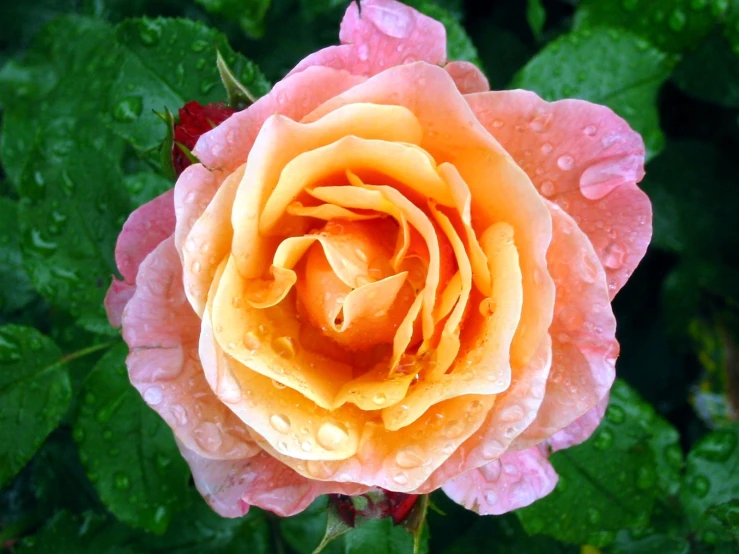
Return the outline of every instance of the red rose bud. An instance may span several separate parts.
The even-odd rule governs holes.
[[[329,495],[330,500],[336,508],[340,517],[348,525],[354,528],[357,516],[373,519],[383,519],[390,516],[396,525],[402,523],[409,514],[416,502],[418,495],[394,492],[381,489],[374,489],[364,494],[357,496],[349,496],[337,494]]]
[[[195,101],[190,101],[179,109],[179,122],[174,127],[174,140],[172,146],[172,165],[178,177],[192,162],[188,154],[194,148],[197,141],[201,135],[209,131],[230,117],[235,111],[222,103],[202,105]]]

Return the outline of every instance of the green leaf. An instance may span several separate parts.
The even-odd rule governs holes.
[[[345,554],[406,554],[414,552],[414,537],[402,527],[393,525],[392,519],[386,518],[378,520],[368,520],[361,526],[344,535]],[[428,543],[423,541],[418,552],[424,554],[428,552]]]
[[[165,532],[174,513],[187,506],[188,498],[186,484],[189,478],[189,471],[176,446],[169,428],[153,410],[146,405],[128,379],[125,364],[127,348],[121,343],[100,359],[86,379],[82,391],[84,403],[80,408],[74,431],[75,439],[79,441],[80,455],[88,474],[103,502],[118,519],[131,525],[159,533]]]
[[[133,205],[137,207],[150,201],[173,187],[173,182],[160,174],[150,171],[142,171],[124,177],[123,184],[127,191],[132,201]]]
[[[471,527],[455,539],[448,547],[443,550],[443,554],[475,554],[486,552],[502,554],[578,554],[580,548],[560,543],[548,537],[539,536],[529,537],[514,516],[508,514],[502,516],[477,518]]]
[[[233,72],[224,59],[220,51],[217,51],[217,66],[222,83],[227,92],[228,104],[231,108],[239,110],[244,108],[256,101],[258,97],[236,78]]]
[[[40,34],[23,62],[7,66],[0,71],[0,96],[5,106],[2,141],[2,161],[20,196],[19,217],[24,262],[34,286],[50,303],[73,314],[85,328],[98,332],[111,332],[101,304],[111,276],[116,270],[113,254],[115,241],[131,205],[120,185],[122,177],[120,167],[124,144],[107,131],[99,118],[107,109],[106,92],[117,72],[115,54],[110,52],[110,25],[83,18],[68,17],[53,21]],[[21,75],[28,86],[17,87]],[[33,75],[44,74],[44,78],[35,83]]]
[[[606,105],[628,121],[633,128],[643,136],[649,156],[654,156],[661,150],[664,140],[659,124],[659,116],[657,108],[657,94],[663,82],[667,79],[676,61],[675,57],[661,52],[642,39],[630,33],[613,29],[585,29],[561,37],[546,46],[514,77],[512,87],[533,90],[549,101],[565,98],[579,98]]]
[[[445,27],[447,35],[447,52],[449,60],[460,60],[469,61],[481,67],[477,51],[465,29],[455,17],[448,11],[437,3],[427,0],[409,0],[404,2],[423,13],[441,22]]]
[[[294,516],[280,519],[279,524],[280,532],[286,543],[299,554],[311,554],[320,543],[327,527],[328,508],[328,496],[320,496],[303,512]],[[339,554],[344,552],[344,541],[342,536],[331,542],[323,549],[322,554]]]
[[[327,546],[337,539],[353,529],[350,525],[345,522],[341,516],[335,503],[329,501],[327,508],[327,517],[324,535],[317,547],[314,549],[313,554],[318,554],[325,551]]]
[[[34,487],[34,494],[38,506],[43,509],[44,513],[50,515],[60,511],[65,510],[75,513],[81,513],[87,510],[99,509],[102,507],[95,491],[85,474],[84,469],[81,463],[76,445],[73,441],[70,428],[61,427],[49,437],[34,458],[32,474]]]
[[[550,460],[560,477],[557,487],[550,495],[517,512],[526,531],[532,534],[544,534],[566,542],[604,546],[613,540],[616,531],[627,528],[644,526],[648,522],[657,490],[659,465],[655,462],[655,457],[650,444],[649,421],[643,421],[648,412],[643,401],[638,401],[625,383],[617,381],[612,388],[608,414],[592,437],[581,445],[554,453]]]
[[[716,30],[700,45],[696,51],[686,55],[675,69],[672,79],[681,90],[692,97],[731,108],[739,108],[739,57],[731,51],[730,45],[720,30]]]
[[[537,40],[541,39],[542,32],[546,21],[546,10],[542,3],[542,0],[527,0],[527,7],[526,14],[529,25],[534,36]]]
[[[717,505],[710,509],[709,513],[719,521],[733,538],[735,542],[739,545],[739,499],[735,499],[730,501]]]
[[[174,114],[188,101],[195,100],[203,104],[225,101],[228,95],[222,87],[217,66],[217,50],[221,53],[234,74],[257,97],[269,92],[270,86],[255,64],[234,53],[222,34],[196,21],[163,18],[126,20],[118,27],[117,38],[122,54],[117,80],[111,92],[111,111],[108,118],[111,127],[140,151],[149,151],[157,147],[165,137],[166,129],[155,113],[168,109]]]
[[[692,530],[708,543],[716,542],[716,537],[724,537],[728,539],[728,533],[719,522],[710,516],[708,510],[716,505],[728,502],[739,497],[739,478],[737,478],[737,467],[739,467],[739,424],[734,423],[716,430],[706,436],[695,445],[687,456],[684,483],[680,497]]]
[[[264,18],[272,0],[196,0],[197,3],[201,5],[210,13],[219,15],[238,23],[243,31],[254,38],[260,38],[264,33]]]
[[[645,536],[634,537],[624,530],[618,534],[616,540],[607,549],[608,554],[653,554],[658,552],[664,554],[690,554],[690,544],[687,539],[683,537],[651,533]]]
[[[144,554],[125,544],[130,540],[131,530],[107,517],[89,512],[79,516],[73,515],[67,512],[58,512],[37,535],[23,539],[15,553],[20,554]]]
[[[402,523],[403,527],[413,536],[413,554],[419,554],[424,547],[428,551],[428,529],[426,525],[428,511],[430,504],[430,499],[428,493],[418,497],[411,511]]]
[[[34,298],[35,293],[23,264],[19,241],[17,208],[17,203],[9,198],[0,198],[0,273],[3,277],[3,285],[0,289],[0,312],[5,314],[14,312],[28,304]]]
[[[31,458],[46,438],[57,426],[68,409],[71,397],[70,379],[60,350],[52,341],[34,329],[15,325],[0,326],[0,430],[0,487],[18,472]]]
[[[574,28],[579,29],[605,26],[623,28],[648,40],[662,50],[668,52],[678,53],[695,48],[708,34],[727,9],[726,0],[663,0],[659,1],[647,0],[583,0],[579,5],[575,15]]]
[[[192,503],[190,507],[174,516],[165,534],[160,536],[142,533],[135,543],[137,548],[149,554],[201,554],[206,552],[210,554],[241,554],[246,551],[250,554],[270,554],[272,546],[270,538],[270,529],[266,514],[253,506],[245,517],[230,519],[220,517],[209,507],[198,493],[192,490]]]

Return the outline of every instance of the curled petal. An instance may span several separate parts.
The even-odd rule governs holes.
[[[552,451],[556,451],[580,444],[589,438],[599,425],[605,413],[609,400],[610,395],[608,392],[596,405],[566,427],[552,436],[547,440],[547,444],[552,447]]]
[[[347,71],[354,75],[372,76],[390,67],[416,61],[424,61],[436,65],[443,65],[446,60],[446,31],[441,23],[399,2],[392,0],[363,0],[361,4],[361,14],[356,1],[350,4],[341,23],[340,37],[341,45],[328,47],[308,56],[291,71],[289,75],[299,73],[312,66],[324,66]]]
[[[611,299],[623,285],[643,256],[651,237],[651,205],[648,198],[636,185],[644,175],[645,148],[641,137],[622,119],[606,107],[579,100],[564,100],[549,104],[532,92],[517,90],[490,92],[468,95],[466,99],[482,124],[493,134],[528,174],[542,195],[552,200],[573,217],[592,243],[601,262],[605,266]]]
[[[112,327],[117,328],[121,327],[121,318],[126,305],[135,292],[135,285],[114,278],[105,296],[104,303],[107,317]]]
[[[197,351],[200,321],[188,303],[183,291],[181,277],[182,267],[171,237],[161,243],[140,266],[136,290],[123,315],[123,336],[130,349],[127,364],[131,381],[149,405],[161,415],[182,442],[205,457],[220,459],[242,458],[258,451],[245,426],[212,392],[204,378]]]
[[[612,312],[604,272],[589,241],[570,216],[555,204],[549,203],[554,225],[554,237],[547,256],[551,273],[556,285],[555,317],[550,330],[553,342],[554,355],[543,402],[535,420],[517,441],[515,446],[520,448],[539,443],[570,424],[593,407],[607,394],[615,377],[615,362],[619,347],[615,337],[616,322]]]
[[[548,461],[545,448],[532,447],[522,451],[507,452],[499,459],[454,478],[443,486],[444,492],[453,500],[465,507],[482,515],[498,515],[527,506],[552,492],[558,481],[558,476]]]
[[[513,342],[511,355],[514,364],[525,364],[535,352],[548,329],[554,301],[554,287],[546,268],[546,253],[551,237],[551,218],[543,201],[527,176],[501,146],[479,122],[457,89],[449,74],[442,69],[422,62],[390,68],[326,102],[304,119],[314,121],[347,104],[367,102],[405,106],[412,110],[423,130],[422,146],[440,164],[448,162],[455,166],[468,186],[472,197],[472,219],[476,231],[481,232],[497,221],[505,221],[513,227],[522,268],[524,292],[522,319]]]
[[[488,80],[479,68],[470,62],[464,61],[454,61],[447,64],[444,68],[454,80],[457,87],[462,94],[468,94],[482,92],[486,92],[490,90]]]
[[[345,71],[322,67],[312,67],[298,74],[289,76],[277,83],[269,93],[244,110],[235,114],[219,126],[201,136],[192,153],[207,167],[213,169],[221,169],[228,173],[246,162],[255,140],[264,123],[271,115],[281,114],[298,121],[328,99],[362,82],[364,78],[351,75]]]
[[[251,505],[273,512],[282,517],[287,517],[305,510],[318,495],[329,494],[360,495],[370,488],[355,484],[317,481],[303,477],[265,453],[260,453],[252,457],[238,460],[215,460],[204,457],[193,451],[178,441],[178,445],[193,474],[196,486],[208,504],[221,516],[233,518],[245,515]]]

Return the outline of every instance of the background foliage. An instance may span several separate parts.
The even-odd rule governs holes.
[[[335,41],[346,0],[27,0],[0,3],[0,116],[2,120],[0,200],[0,547],[19,553],[309,553],[320,541],[327,519],[325,497],[300,516],[280,520],[255,508],[241,520],[221,520],[197,496],[168,429],[127,383],[124,346],[105,320],[101,302],[114,270],[114,242],[127,213],[173,185],[160,170],[157,147],[168,131],[151,110],[174,112],[190,99],[206,102],[226,100],[215,66],[216,46],[242,81],[261,95],[306,54]],[[430,511],[420,551],[449,554],[476,552],[729,553],[739,548],[739,365],[736,358],[739,329],[739,186],[739,0],[413,0],[408,2],[446,24],[451,59],[468,59],[484,67],[493,88],[526,87],[549,99],[578,97],[609,105],[645,137],[650,161],[643,186],[654,202],[654,240],[644,262],[615,302],[622,352],[617,366],[619,375],[604,422],[589,442],[551,457],[561,479],[552,496],[504,517],[479,517],[436,493],[431,499],[443,514]],[[407,552],[412,542],[406,531],[387,520],[371,522],[329,544],[330,553]]]

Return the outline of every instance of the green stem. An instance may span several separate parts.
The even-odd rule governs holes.
[[[275,515],[271,513],[267,512],[265,514],[270,526],[273,542],[275,549],[275,554],[286,554],[286,549],[280,532],[279,523],[279,518]]]

